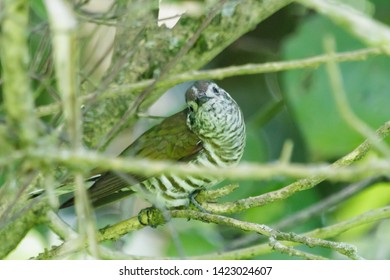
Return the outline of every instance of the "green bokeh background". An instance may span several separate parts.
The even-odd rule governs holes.
[[[292,162],[330,162],[346,154],[363,141],[363,137],[346,123],[335,106],[325,68],[321,66],[316,69],[297,70],[275,73],[228,78],[217,82],[236,99],[244,113],[247,125],[247,144],[243,161],[263,163],[277,161],[287,140],[293,142]],[[324,53],[323,40],[329,34],[335,38],[338,52],[355,50],[366,47],[360,41],[326,18],[297,5],[290,5],[262,23],[253,31],[243,36],[204,67],[209,69],[234,65],[306,58]],[[350,62],[340,64],[346,93],[353,112],[373,129],[390,119],[390,86],[389,79],[390,59],[384,56],[369,57],[366,61]],[[249,234],[229,228],[192,221],[173,221],[173,227],[179,238],[184,254],[188,256],[206,254],[233,248],[237,241]],[[337,222],[360,214],[365,211],[390,204],[390,185],[385,183],[379,183],[340,205],[302,224],[286,229],[298,233]],[[270,225],[342,189],[346,185],[326,181],[315,188],[298,194],[286,200],[259,208],[255,208],[233,216],[242,220]],[[372,224],[347,232],[335,239],[356,244],[364,257],[390,259],[390,249],[382,244],[390,244],[389,223],[378,224]],[[171,230],[167,225],[156,229],[143,229],[139,233],[127,235],[117,242],[106,244],[114,248],[121,248],[129,253],[140,254],[132,245],[140,235],[151,236],[161,246],[150,255],[181,256]],[[225,200],[233,200],[257,195],[280,188],[292,182],[286,178],[281,177],[268,181],[239,181],[240,188]],[[99,226],[112,224],[131,215],[134,201],[130,199],[101,209],[96,212]],[[373,18],[390,25],[390,2],[386,0],[358,1]],[[47,248],[54,242],[45,226],[33,230],[31,239]],[[32,5],[32,21],[38,21],[46,16],[40,1]],[[37,91],[36,105],[46,104],[54,98],[43,89]],[[341,258],[329,250],[314,248],[309,251],[333,258]],[[285,255],[274,253],[260,257],[268,259],[290,259]],[[62,214],[70,223],[74,222],[74,213],[70,209]],[[39,41],[31,34],[31,52],[33,56]],[[27,249],[24,254],[19,252],[9,258],[27,258],[31,256]],[[54,82],[48,77],[47,85],[53,86]],[[177,111],[184,104],[177,102]],[[276,109],[266,114],[273,105]],[[274,106],[280,101],[283,106]],[[154,245],[154,241],[143,241]]]

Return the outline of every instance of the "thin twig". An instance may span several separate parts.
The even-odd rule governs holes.
[[[300,225],[312,218],[324,213],[325,212],[333,211],[336,207],[335,206],[343,202],[352,196],[358,193],[369,186],[371,186],[382,179],[379,177],[374,178],[370,178],[347,186],[338,192],[326,198],[311,206],[307,207],[280,221],[270,226],[274,228],[280,230],[284,230],[289,228],[293,226]],[[229,245],[229,249],[233,249],[245,246],[259,240],[259,235],[250,235],[234,241]]]
[[[326,248],[331,248],[348,257],[354,259],[360,259],[361,257],[357,255],[356,248],[346,243],[334,242],[321,239],[310,236],[291,233],[280,232],[268,226],[264,225],[241,221],[233,218],[217,215],[188,210],[174,210],[170,212],[173,218],[187,218],[229,226],[246,231],[253,231],[273,239],[294,242],[306,245],[310,247],[318,246]],[[290,253],[294,254],[298,252],[290,251]]]
[[[361,12],[349,5],[344,4],[340,1],[318,0],[296,0],[306,6],[314,9],[318,12],[324,15],[347,30],[350,33],[354,35],[370,46],[381,48],[390,55],[390,30],[387,25],[372,18]]]
[[[57,234],[61,239],[65,240],[69,240],[77,238],[77,233],[67,224],[58,216],[58,214],[51,210],[50,210],[46,213],[47,217],[47,223],[51,230]]]
[[[330,58],[326,64],[326,67],[330,82],[332,94],[339,112],[343,118],[351,128],[355,129],[359,133],[370,142],[375,149],[380,152],[385,156],[390,159],[390,150],[388,146],[383,142],[381,140],[370,127],[355,114],[349,106],[346,93],[344,89],[342,77],[341,72],[334,58],[335,56],[335,42],[334,38],[329,36],[325,38],[324,44],[326,51]]]
[[[170,73],[174,67],[180,60],[191,48],[195,43],[206,27],[210,24],[211,20],[215,17],[220,10],[222,6],[227,0],[220,0],[218,4],[212,9],[200,26],[187,42],[173,58],[161,69],[161,73],[159,77],[152,81],[153,82],[140,93],[132,104],[126,111],[120,119],[115,125],[101,140],[99,144],[98,149],[104,148],[115,135],[119,132],[130,116],[134,114],[145,98],[155,87],[158,83],[166,78]]]
[[[9,131],[13,133],[13,140],[14,144],[18,149],[25,148],[30,145],[36,145],[39,128],[38,123],[34,111],[34,105],[33,96],[30,85],[31,82],[28,75],[29,52],[27,38],[28,18],[29,6],[27,2],[21,1],[5,0],[2,4],[3,11],[1,12],[4,16],[1,23],[0,44],[0,55],[2,70],[1,76],[2,82],[2,92],[4,108],[6,113],[6,118]]]
[[[286,254],[290,256],[294,256],[310,260],[326,260],[327,258],[312,254],[299,250],[293,248],[285,245],[280,242],[275,238],[270,236],[269,240],[269,244],[273,250],[277,251],[283,254]]]
[[[373,159],[360,165],[342,166],[338,167],[334,165],[320,164],[297,164],[293,163],[289,164],[277,163],[267,164],[249,163],[242,163],[238,166],[222,168],[216,167],[189,166],[181,163],[174,164],[168,161],[158,161],[135,158],[117,158],[109,157],[93,152],[73,153],[66,149],[59,149],[56,154],[49,154],[42,151],[30,151],[24,155],[36,163],[51,164],[57,164],[65,166],[69,168],[78,168],[82,170],[89,170],[95,168],[102,170],[108,170],[153,176],[163,174],[205,176],[209,176],[219,179],[247,180],[251,179],[256,180],[266,180],[274,178],[277,176],[284,176],[297,179],[301,178],[310,177],[296,182],[278,191],[269,193],[272,196],[264,199],[271,200],[280,196],[280,191],[289,191],[283,195],[291,195],[295,192],[308,189],[326,178],[331,180],[346,181],[357,180],[380,175],[386,176],[390,171],[390,161],[378,159]],[[234,208],[235,209],[246,201],[240,201]],[[212,205],[204,205],[209,208],[214,209]],[[0,158],[0,162],[5,163],[5,159]],[[223,204],[223,208],[228,207],[228,204]],[[254,203],[258,206],[254,201],[247,201],[249,203]],[[260,197],[253,197],[254,200]],[[80,163],[76,166],[76,161]],[[218,212],[224,210],[221,208]]]
[[[366,212],[360,215],[333,225],[297,235],[288,233],[279,232],[267,226],[240,221],[232,218],[189,210],[176,210],[170,211],[171,217],[176,218],[196,219],[202,221],[226,225],[238,228],[245,231],[253,231],[274,238],[283,240],[283,246],[294,246],[298,244],[284,243],[286,240],[305,244],[310,247],[315,246],[320,246],[334,249],[347,256],[354,259],[362,258],[356,254],[356,249],[352,246],[348,244],[323,240],[325,238],[330,238],[336,236],[345,231],[369,223],[390,218],[390,205],[382,208],[377,209]],[[249,258],[271,252],[272,248],[267,243],[227,252],[193,257],[190,259],[236,259]],[[101,230],[99,240],[115,240],[130,232],[144,227],[136,216],[132,218]],[[76,251],[85,245],[76,242],[72,239],[38,257],[41,258],[49,258],[56,257]],[[145,258],[140,256],[128,256],[129,259],[140,259]],[[121,254],[122,259],[126,258],[126,254]]]
[[[382,208],[374,209],[352,218],[330,226],[316,229],[315,230],[300,234],[302,236],[313,237],[322,239],[335,237],[341,233],[362,225],[390,218],[390,205]],[[215,253],[206,255],[198,256],[197,259],[236,259],[249,258],[253,256],[258,256],[270,253],[272,250],[268,244],[259,244],[261,245],[256,245],[226,252],[222,253]]]
[[[164,80],[159,82],[158,87],[167,88],[177,84],[193,80],[211,79],[218,80],[233,76],[248,75],[277,72],[296,69],[315,68],[325,63],[329,60],[329,55],[325,54],[308,58],[288,61],[263,63],[257,64],[249,64],[209,70],[195,71],[191,71],[168,77]],[[97,97],[94,92],[80,97],[80,102],[84,103],[95,97],[100,100],[119,95],[127,95],[139,92],[150,86],[155,80],[145,80],[128,85],[121,85],[116,87],[112,87],[103,92]],[[379,55],[383,52],[378,48],[368,48],[360,50],[337,53],[335,56],[335,61],[339,62],[343,62],[364,60],[371,56]],[[37,115],[42,117],[48,115],[58,112],[61,104],[53,103],[52,104],[38,107],[37,111]]]
[[[362,179],[367,177],[385,175],[390,171],[390,162],[386,160],[376,159],[371,160],[358,165],[350,165],[361,159],[366,154],[370,147],[366,140],[354,150],[331,165],[325,164],[316,164],[312,165],[275,163],[271,164],[242,163],[238,166],[222,168],[214,167],[206,167],[177,163],[173,164],[169,161],[153,161],[145,159],[127,157],[125,158],[116,158],[104,156],[95,152],[86,152],[88,151],[75,152],[65,149],[57,149],[53,152],[34,150],[19,154],[31,160],[46,164],[60,164],[72,168],[76,167],[80,170],[95,168],[102,170],[112,170],[120,172],[140,174],[148,176],[165,174],[210,176],[221,179],[269,179],[274,177],[283,175],[293,178],[305,178],[277,191],[271,192],[265,195],[254,197],[247,200],[238,201],[231,210],[243,210],[238,208],[241,206],[259,206],[273,199],[279,200],[283,197],[289,196],[296,192],[308,189],[327,178],[334,180],[345,181]],[[386,122],[377,132],[379,137],[384,137],[390,133],[390,122]],[[5,158],[0,158],[0,164],[6,164],[10,161]],[[205,205],[212,210],[218,210],[217,213],[225,209],[215,209],[210,205]],[[222,208],[229,208],[229,202]]]
[[[78,60],[78,53],[76,47],[76,38],[77,22],[69,6],[61,0],[46,0],[45,4],[47,8],[50,21],[50,26],[53,34],[54,58],[58,87],[60,93],[62,98],[63,109],[72,151],[76,153],[82,148],[82,127],[80,105],[77,97],[79,87],[77,78]],[[75,204],[79,225],[80,238],[87,241],[92,256],[98,258],[98,249],[95,222],[92,215],[92,210],[84,183],[84,179],[81,173],[76,172],[74,181],[76,186],[75,193]]]
[[[362,167],[363,165],[347,167],[348,166],[364,157],[370,148],[370,143],[366,140],[354,150],[348,154],[336,161],[327,168],[328,175],[319,173],[310,175],[303,179],[297,181],[281,189],[257,196],[217,205],[204,205],[205,209],[214,213],[229,213],[236,212],[255,207],[259,207],[273,202],[282,200],[293,195],[298,192],[312,188],[326,179],[330,179],[329,175],[333,173],[341,174],[350,168],[353,169]],[[387,122],[376,131],[378,137],[383,139],[385,137],[390,133],[390,121]],[[381,169],[378,165],[376,171],[370,176],[375,176],[386,175],[386,173],[377,172]],[[355,173],[355,179],[358,179],[359,176],[365,172],[362,168],[359,173]],[[389,160],[385,160],[382,162],[386,165],[390,164]],[[366,168],[369,168],[367,164]]]

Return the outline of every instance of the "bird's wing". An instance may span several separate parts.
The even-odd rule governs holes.
[[[201,141],[186,125],[186,119],[187,111],[185,110],[166,118],[162,123],[151,128],[143,134],[119,155],[122,157],[135,157],[160,160],[188,161],[195,157],[203,148]],[[96,181],[88,191],[91,201],[95,207],[108,203],[133,193],[128,186],[134,185],[147,179],[147,176],[131,174],[120,174],[109,171],[105,173],[99,178]],[[73,205],[73,199],[70,199],[60,206],[63,208]]]
[[[142,135],[131,145],[121,153],[121,156],[134,156],[142,158],[161,160],[187,161],[197,154],[203,147],[199,138],[190,130],[186,124],[187,109],[167,118],[160,124],[151,128]]]

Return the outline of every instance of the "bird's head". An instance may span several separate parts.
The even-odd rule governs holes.
[[[197,81],[186,91],[186,101],[188,108],[187,123],[188,127],[202,139],[213,138],[217,135],[228,133],[238,124],[243,122],[241,112],[237,104],[226,91],[213,82],[209,81]]]

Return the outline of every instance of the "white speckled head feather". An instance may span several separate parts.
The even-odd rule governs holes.
[[[187,125],[203,142],[204,147],[210,155],[209,159],[217,165],[223,166],[233,164],[238,162],[242,156],[245,144],[245,126],[241,110],[237,104],[227,92],[214,83],[209,81],[198,81],[186,91],[186,100],[189,110],[187,118]]]

